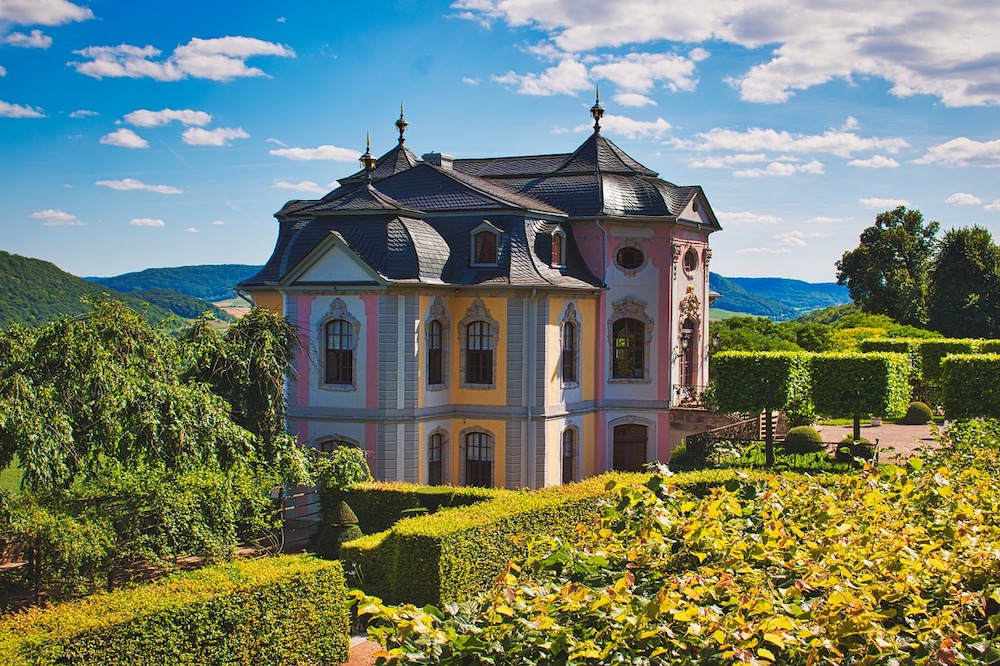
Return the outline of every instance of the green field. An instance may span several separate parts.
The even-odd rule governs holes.
[[[6,490],[15,493],[19,493],[22,475],[22,471],[16,460],[9,467],[0,471],[0,490]]]
[[[732,318],[735,317],[747,317],[760,316],[758,315],[754,315],[743,312],[737,312],[716,308],[710,308],[709,313],[710,321],[714,321]]]

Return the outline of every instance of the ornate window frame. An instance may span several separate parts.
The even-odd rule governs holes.
[[[550,264],[550,268],[566,268],[567,235],[563,229],[557,226],[550,234],[551,241]],[[556,250],[557,245],[559,249],[558,254]]]
[[[486,436],[488,446],[490,469],[490,485],[486,487],[496,487],[495,480],[497,452],[496,447],[496,438],[493,432],[479,425],[474,425],[461,430],[459,434],[459,485],[466,486],[468,482],[466,469],[468,461],[467,454],[467,439],[469,434],[481,434]]]
[[[427,378],[425,382],[427,391],[439,391],[446,390],[449,386],[450,350],[451,335],[450,330],[450,321],[447,315],[442,297],[437,297],[431,305],[425,324],[424,338],[425,344],[425,368],[427,372]],[[441,340],[441,384],[430,384],[429,362],[430,342],[430,324],[436,320],[441,326],[442,331]]]
[[[576,388],[580,387],[582,336],[582,328],[580,318],[574,303],[570,301],[567,305],[560,323],[559,336],[559,374],[563,388]],[[574,377],[567,381],[564,372],[563,356],[565,348],[565,331],[567,325],[574,325],[575,335],[573,343],[573,371]]]
[[[634,277],[637,273],[641,271],[649,264],[650,258],[649,254],[643,247],[638,239],[626,239],[619,244],[615,249],[612,255],[613,259],[613,265],[627,277]],[[625,248],[633,248],[639,251],[643,258],[641,263],[636,266],[631,268],[624,266],[619,263],[619,253]]]
[[[458,333],[460,348],[460,387],[475,390],[496,390],[497,374],[497,354],[500,343],[500,329],[499,322],[494,319],[482,299],[476,298],[467,311],[465,316],[458,324]],[[469,325],[479,321],[487,323],[491,328],[493,338],[491,383],[468,383],[467,378],[467,351],[468,341],[467,330]]]
[[[495,267],[499,265],[501,250],[501,243],[503,231],[488,221],[489,220],[485,220],[470,231],[470,239],[469,265],[474,268],[489,267]],[[479,262],[476,251],[476,238],[483,233],[492,233],[495,237],[495,245],[494,260],[491,262]]]
[[[681,266],[685,274],[689,278],[693,278],[696,274],[698,270],[700,262],[699,254],[694,246],[689,246],[683,253],[681,260]]]
[[[320,345],[319,354],[320,389],[334,391],[356,391],[358,378],[358,348],[361,335],[361,325],[359,320],[351,314],[343,300],[338,297],[333,299],[329,310],[319,322],[317,332],[317,339]],[[327,348],[326,329],[328,324],[338,319],[348,321],[353,333],[352,360],[353,364],[352,383],[335,384],[327,382]]]
[[[440,471],[441,472],[440,485],[450,485],[449,444],[448,430],[443,427],[439,426],[430,431],[427,436],[427,484],[431,485],[430,470],[431,459],[430,457],[432,437],[441,436],[441,448]]]
[[[609,350],[608,383],[615,384],[648,384],[653,380],[650,371],[651,348],[653,339],[654,321],[646,313],[646,304],[632,297],[628,297],[612,304],[613,311],[607,323],[607,334]],[[645,325],[643,364],[643,378],[636,378],[614,377],[615,348],[614,333],[614,324],[621,319],[634,319]]]

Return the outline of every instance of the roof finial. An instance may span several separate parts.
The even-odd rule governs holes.
[[[590,110],[591,114],[595,120],[594,127],[595,133],[600,133],[600,120],[604,114],[604,108],[600,105],[599,98],[599,87],[595,87],[596,95],[595,105]]]
[[[399,132],[399,144],[401,145],[405,142],[404,133],[409,123],[405,120],[404,115],[404,108],[403,103],[401,100],[400,114],[400,118],[395,122],[395,126],[396,126]]]
[[[370,150],[370,132],[366,132],[366,152],[360,157],[360,161],[365,173],[365,181],[370,183],[371,177],[371,173],[376,167],[378,159],[371,155]]]

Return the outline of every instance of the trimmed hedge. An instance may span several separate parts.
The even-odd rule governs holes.
[[[810,426],[798,426],[790,429],[779,446],[787,453],[806,453],[825,450],[825,445],[823,441],[822,436],[819,432]]]
[[[817,412],[833,416],[854,417],[871,414],[889,417],[901,416],[910,402],[909,365],[908,358],[902,354],[874,352],[869,354],[847,353],[816,354],[811,358],[812,396]]]
[[[933,419],[933,410],[927,404],[920,401],[915,401],[910,403],[905,414],[900,422],[905,425],[925,425]]]
[[[712,359],[712,370],[715,398],[722,409],[737,411],[780,410],[788,404],[807,397],[809,389],[808,354],[803,352],[751,352],[733,351],[717,353]]]
[[[981,340],[978,345],[977,352],[983,354],[995,354],[1000,353],[1000,340],[992,339],[988,340]]]
[[[350,638],[345,581],[340,563],[303,556],[285,556],[240,561],[173,576],[157,582],[44,609],[34,609],[0,620],[0,654],[8,666],[46,666],[65,663],[82,666],[131,666],[177,664],[285,665],[299,663],[338,665],[347,659]]]
[[[1000,354],[972,354],[970,355],[952,355],[945,358],[942,363],[942,374],[943,378],[942,399],[948,419],[983,417],[1000,418]]]
[[[916,378],[921,377],[921,366],[922,358],[920,352],[920,346],[926,340],[911,338],[873,338],[864,340],[860,344],[860,352],[865,353],[879,352],[900,353],[905,354],[910,359],[911,377]]]
[[[650,475],[609,473],[577,483],[534,491],[503,492],[490,501],[398,522],[390,530],[366,536],[342,545],[341,558],[346,567],[356,570],[359,585],[365,592],[391,603],[433,604],[437,605],[465,599],[487,588],[509,562],[522,560],[527,553],[525,544],[514,542],[517,536],[543,535],[563,539],[575,538],[578,524],[595,524],[603,513],[603,501],[618,494],[605,488],[612,478],[621,485],[645,483]],[[671,476],[671,483],[700,495],[747,473],[730,470],[707,470]]]
[[[431,514],[442,508],[466,506],[489,500],[512,491],[501,489],[443,486],[430,486],[393,482],[365,482],[354,484],[336,494],[350,505],[357,516],[359,525],[364,533],[371,534],[389,529],[402,518],[404,510],[425,507]]]

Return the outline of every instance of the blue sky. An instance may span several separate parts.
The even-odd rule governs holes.
[[[588,137],[595,86],[600,85],[604,133],[639,161],[678,185],[702,185],[725,230],[712,236],[713,270],[728,276],[780,276],[816,281],[835,280],[835,262],[879,212],[903,204],[948,228],[980,224],[1000,239],[1000,78],[1000,5],[991,1],[885,0],[761,0],[684,2],[643,0],[402,0],[395,2],[190,2],[186,0],[0,0],[0,250],[48,260],[77,275],[112,275],[149,267],[209,263],[263,263],[276,237],[275,213],[287,199],[319,197],[354,170],[369,131],[375,155],[394,146],[400,101],[406,103],[407,145],[417,154],[439,150],[459,157],[570,152]]]

